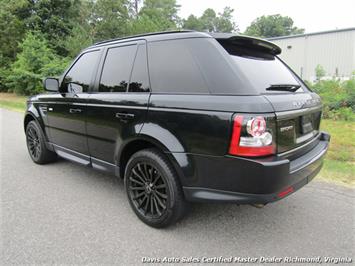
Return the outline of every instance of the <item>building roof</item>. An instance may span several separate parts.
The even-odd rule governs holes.
[[[267,40],[272,41],[276,40],[292,38],[305,37],[315,35],[319,35],[333,33],[348,31],[354,31],[355,29],[355,27],[351,27],[351,28],[338,29],[325,31],[322,31],[310,33],[300,34],[284,36],[275,37],[267,38]]]

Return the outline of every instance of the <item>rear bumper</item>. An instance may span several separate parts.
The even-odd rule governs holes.
[[[197,170],[198,176],[192,185],[183,186],[185,197],[188,201],[199,202],[230,202],[244,204],[264,204],[278,200],[292,193],[305,185],[313,179],[319,172],[323,164],[323,160],[328,148],[330,137],[327,133],[322,132],[319,136],[316,144],[304,154],[296,158],[288,159],[276,156],[272,158],[256,159],[249,159],[237,157],[216,157],[196,156],[194,159]]]

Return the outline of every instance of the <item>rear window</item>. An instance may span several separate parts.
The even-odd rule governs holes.
[[[300,85],[296,78],[292,73],[278,58],[274,56],[270,58],[246,57],[242,56],[231,55],[234,62],[237,71],[242,73],[247,77],[254,88],[261,93],[289,93],[286,91],[279,91],[265,90],[272,85],[285,84],[291,84]],[[303,92],[302,87],[296,91],[299,92]]]
[[[270,53],[266,53],[256,49],[251,49],[246,45],[234,45],[226,41],[220,41],[222,46],[229,54],[232,60],[235,71],[238,75],[244,76],[249,82],[253,89],[260,93],[290,93],[286,91],[265,90],[272,85],[301,85],[297,78],[280,59]],[[295,92],[303,92],[302,86]]]

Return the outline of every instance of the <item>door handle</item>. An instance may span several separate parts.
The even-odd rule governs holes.
[[[69,109],[69,113],[80,113],[83,111],[80,109]]]
[[[125,121],[129,120],[134,119],[135,115],[131,113],[121,112],[119,112],[115,114],[115,117],[120,119],[121,121]]]

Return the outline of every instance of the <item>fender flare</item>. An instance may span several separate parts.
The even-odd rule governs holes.
[[[33,120],[37,122],[39,125],[44,137],[45,137],[46,145],[49,150],[53,150],[53,149],[52,145],[50,145],[48,137],[44,129],[45,127],[43,120],[38,111],[34,106],[35,105],[31,104],[25,113],[24,118],[24,130],[26,133],[26,127],[29,122],[29,121]]]
[[[166,155],[168,159],[172,164],[179,178],[182,185],[184,186],[186,180],[191,178],[195,176],[194,171],[195,167],[193,167],[194,163],[191,156],[185,152],[173,152],[168,148],[172,146],[164,143],[151,134],[147,133],[140,133],[126,141],[121,146],[117,152],[116,157],[115,155],[117,166],[121,162],[121,158],[126,151],[125,149],[130,145],[135,142],[143,141],[152,144],[150,145],[157,148]],[[121,169],[122,173],[125,169]]]

